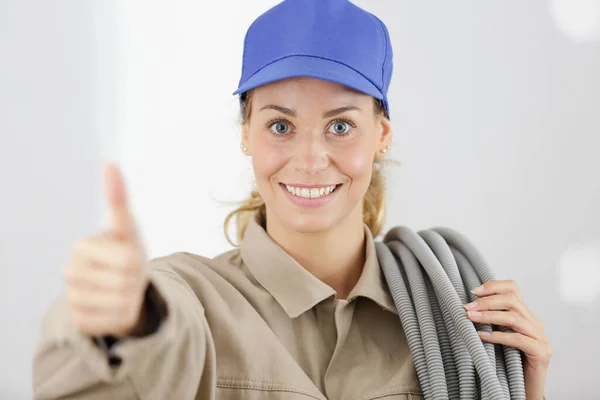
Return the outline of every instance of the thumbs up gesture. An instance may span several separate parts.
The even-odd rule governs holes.
[[[144,267],[147,260],[135,220],[128,207],[124,180],[118,168],[113,164],[107,164],[104,173],[106,202],[111,212],[111,224],[108,230],[89,237],[77,239],[73,244],[71,258],[64,268],[64,274],[67,284],[68,303],[76,325],[85,334],[91,336],[102,336],[109,335],[121,338],[134,334],[142,323],[142,309],[145,293],[149,280]]]

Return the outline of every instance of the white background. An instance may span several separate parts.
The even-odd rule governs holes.
[[[61,271],[74,238],[103,228],[106,221],[100,174],[104,161],[116,159],[123,167],[151,257],[187,250],[211,257],[229,248],[222,234],[222,220],[231,207],[224,202],[242,200],[253,185],[250,162],[240,154],[236,98],[232,96],[240,75],[243,34],[253,19],[277,2],[272,0],[171,1],[0,0],[0,305],[0,399],[30,399],[31,360],[42,314],[63,287]],[[439,225],[450,226],[465,233],[487,257],[500,278],[516,279],[530,308],[544,321],[555,351],[547,385],[548,399],[599,399],[600,348],[597,343],[600,326],[600,72],[600,14],[598,1],[442,1],[356,0],[357,4],[380,16],[389,28],[395,53],[395,69],[389,97],[395,135],[392,157],[403,165],[388,169],[390,211],[386,226],[405,225],[417,230]]]

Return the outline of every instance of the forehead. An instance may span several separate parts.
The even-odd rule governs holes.
[[[343,102],[354,103],[362,101],[368,101],[370,96],[346,86],[337,83],[309,77],[292,77],[263,85],[254,89],[253,98],[257,103],[278,102],[292,102],[305,100],[324,102]]]

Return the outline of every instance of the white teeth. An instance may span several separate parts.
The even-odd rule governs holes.
[[[336,185],[326,187],[316,188],[304,188],[294,187],[290,185],[285,185],[286,189],[292,194],[296,196],[305,198],[309,199],[313,199],[325,196],[331,193],[335,189]]]

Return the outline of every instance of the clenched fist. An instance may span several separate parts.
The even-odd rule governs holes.
[[[74,242],[71,257],[63,269],[67,284],[68,303],[77,327],[85,334],[91,336],[112,336],[120,338],[136,334],[143,324],[143,312],[144,295],[149,282],[145,269],[146,257],[142,242],[134,218],[128,209],[126,192],[123,178],[118,168],[112,164],[108,164],[105,168],[104,174],[106,201],[111,212],[112,221],[108,230],[93,236],[79,239]]]

